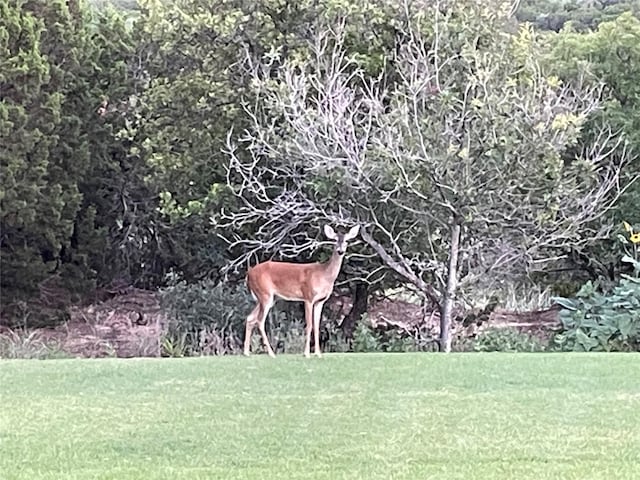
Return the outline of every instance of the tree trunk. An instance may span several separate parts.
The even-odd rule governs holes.
[[[451,351],[451,321],[453,305],[457,287],[457,274],[459,250],[460,234],[461,229],[459,223],[454,223],[451,230],[451,242],[449,258],[449,262],[446,288],[442,303],[440,314],[440,350],[447,353]]]
[[[345,339],[350,340],[354,337],[353,336],[357,322],[367,310],[368,306],[368,285],[366,282],[356,281],[353,293],[353,301],[352,308],[344,319],[341,326]]]

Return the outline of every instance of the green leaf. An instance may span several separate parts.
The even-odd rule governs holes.
[[[618,327],[623,340],[627,340],[632,334],[636,333],[636,327],[630,315],[625,315],[618,320]]]
[[[564,308],[565,309],[574,311],[577,310],[577,302],[574,300],[562,297],[553,297],[552,300],[553,301]]]

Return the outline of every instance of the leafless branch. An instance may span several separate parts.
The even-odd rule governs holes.
[[[367,225],[361,235],[380,263],[370,265],[370,272],[359,272],[360,278],[368,282],[386,267],[416,287],[435,304],[442,300],[450,241],[447,231],[453,220],[462,225],[460,288],[466,288],[487,275],[526,270],[566,246],[586,244],[607,234],[601,220],[627,186],[619,184],[628,154],[621,136],[604,129],[593,143],[573,158],[568,154],[587,118],[599,108],[600,88],[583,88],[558,84],[544,77],[533,53],[514,60],[509,37],[497,38],[491,50],[483,50],[476,38],[454,48],[459,40],[447,24],[454,16],[441,13],[441,2],[422,6],[432,12],[433,26],[428,37],[412,17],[412,1],[402,3],[406,23],[399,33],[395,53],[390,52],[381,74],[371,76],[349,53],[345,44],[346,21],[319,28],[309,47],[309,60],[303,65],[271,55],[259,60],[247,55],[244,68],[252,75],[255,98],[244,107],[251,125],[245,132],[229,132],[226,149],[229,159],[227,182],[238,201],[235,210],[222,212],[220,221],[231,249],[240,250],[232,269],[263,253],[285,259],[313,253],[320,244],[313,228],[324,222]],[[250,229],[252,236],[237,234]]]

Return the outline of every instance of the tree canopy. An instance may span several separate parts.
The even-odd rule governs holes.
[[[636,17],[640,16],[640,2],[636,0],[520,0],[517,12],[517,17],[520,21],[532,23],[536,28],[543,30],[559,31],[569,25],[578,31],[585,32],[596,29],[600,24],[614,20],[623,13],[630,13]]]

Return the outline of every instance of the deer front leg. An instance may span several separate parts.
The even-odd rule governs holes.
[[[269,342],[268,337],[266,333],[265,326],[264,322],[263,322],[259,324],[259,329],[262,336],[263,342],[269,356],[273,358],[276,356]]]
[[[314,352],[317,357],[321,357],[320,344],[319,339],[320,341],[319,329],[324,301],[320,301],[314,305],[313,310],[313,317],[314,339]]]
[[[304,301],[305,311],[305,345],[304,356],[308,358],[310,357],[310,351],[311,335],[313,319],[313,304],[310,302]]]

